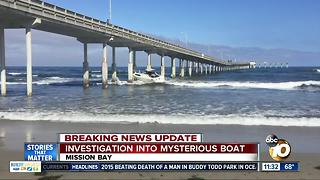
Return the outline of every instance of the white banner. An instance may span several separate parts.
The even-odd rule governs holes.
[[[84,153],[80,154],[76,153],[61,153],[59,161],[148,161],[146,162],[155,161],[165,161],[169,162],[178,161],[188,161],[192,162],[211,161],[258,161],[258,155],[253,153],[195,153],[125,153],[103,154],[92,154]]]
[[[194,133],[188,134],[84,134],[74,134],[70,133],[72,134],[59,134],[59,142],[64,143],[84,143],[105,142],[103,143],[112,142],[148,142],[152,143],[155,142],[159,143],[164,142],[186,143],[193,142],[193,143],[198,142],[202,142],[202,134],[198,133],[199,134],[192,134]]]

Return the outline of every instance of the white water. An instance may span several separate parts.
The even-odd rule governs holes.
[[[165,83],[171,85],[180,86],[194,88],[219,88],[223,87],[240,88],[246,88],[267,89],[288,90],[294,90],[303,85],[315,85],[320,86],[320,81],[306,81],[286,82],[272,83],[252,82],[247,82],[227,81],[168,81]]]
[[[69,78],[53,77],[49,77],[47,78],[42,79],[44,80],[34,81],[33,80],[33,84],[40,85],[47,85],[61,83],[71,82],[73,81],[82,80],[79,78]],[[26,82],[7,82],[7,84],[18,85],[26,84]]]
[[[93,114],[77,112],[49,112],[0,112],[0,119],[14,120],[35,121],[56,121],[79,122],[89,122],[96,123],[100,122],[111,123],[155,123],[153,122],[168,124],[195,124],[226,125],[237,125],[254,126],[258,125],[275,126],[290,126],[313,127],[320,127],[320,118],[284,118],[257,116],[229,115],[207,115],[203,116],[195,115],[159,115],[155,114],[145,115],[126,115],[104,114],[96,115],[98,114]]]
[[[9,72],[8,74],[13,76],[24,75],[27,73],[19,73],[13,72]]]
[[[320,81],[304,81],[282,82],[276,82],[278,83],[270,82],[258,82],[248,81],[244,82],[236,81],[202,81],[172,80],[166,80],[164,84],[176,86],[186,87],[193,88],[210,88],[214,89],[221,88],[247,89],[253,88],[258,89],[264,89],[287,90],[297,90],[304,85],[308,86],[312,85],[316,86],[320,86]],[[42,85],[47,85],[61,83],[65,83],[75,81],[82,81],[82,78],[74,78],[52,77],[47,77],[37,81],[33,81],[33,84]],[[107,83],[111,84],[122,85],[141,85],[148,84],[140,81],[134,81],[133,83],[129,83],[126,81],[122,81],[118,80],[115,84],[111,80]],[[101,76],[102,75],[96,74],[91,75],[94,77],[92,80],[100,80]],[[13,84],[17,85],[22,84],[26,84],[26,82],[7,82],[8,85]],[[11,73],[17,75],[22,73]],[[97,83],[97,85],[101,85],[101,83]]]
[[[103,76],[100,74],[92,74],[92,77],[97,78],[101,78]]]

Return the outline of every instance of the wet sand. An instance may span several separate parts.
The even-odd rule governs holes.
[[[66,179],[87,179],[91,178],[98,179],[186,179],[194,177],[194,179],[198,178],[209,179],[255,179],[259,178],[264,179],[319,179],[320,175],[320,127],[287,127],[265,126],[216,125],[179,125],[169,124],[147,123],[144,124],[134,123],[129,124],[125,123],[82,123],[60,122],[38,121],[14,121],[0,120],[0,135],[5,136],[0,138],[0,179],[15,179],[19,178],[30,179],[37,179],[47,177]],[[86,173],[52,172],[48,173],[43,176],[35,176],[35,174],[18,173],[14,174],[8,172],[9,160],[23,160],[23,144],[25,141],[40,142],[57,142],[57,133],[72,133],[70,132],[83,133],[163,133],[161,132],[172,133],[176,132],[185,133],[203,133],[205,142],[257,142],[261,143],[261,150],[266,152],[267,148],[264,143],[265,137],[269,134],[274,133],[280,138],[286,139],[292,145],[292,153],[288,161],[301,161],[301,172],[237,172],[134,172],[116,172]],[[262,160],[271,161],[265,152],[261,152]]]

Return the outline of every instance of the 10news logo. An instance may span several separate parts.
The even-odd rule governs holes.
[[[276,135],[272,134],[270,135],[268,135],[265,141],[266,143],[269,147],[269,154],[271,157],[273,159],[277,161],[282,161],[288,158],[291,152],[291,147],[289,143],[284,139],[279,139]]]

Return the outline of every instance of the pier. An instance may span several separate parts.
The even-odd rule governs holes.
[[[223,60],[206,55],[203,53],[189,49],[124,28],[69,10],[38,0],[0,0],[0,54],[1,76],[1,92],[2,96],[6,96],[6,70],[4,30],[21,28],[25,28],[26,48],[26,59],[27,65],[26,69],[27,75],[27,96],[32,96],[32,29],[73,37],[83,44],[83,87],[88,89],[90,80],[90,68],[87,53],[87,45],[90,43],[100,44],[103,51],[101,58],[102,88],[107,88],[108,84],[108,69],[109,65],[107,45],[112,47],[112,81],[117,81],[116,48],[125,47],[129,49],[128,60],[128,82],[133,82],[133,74],[136,69],[136,52],[141,51],[145,52],[148,58],[146,64],[147,68],[152,68],[151,54],[157,54],[161,63],[161,76],[165,76],[165,57],[170,57],[171,61],[171,78],[190,76],[194,74],[213,74],[214,72],[229,71],[241,69],[255,68],[250,62],[238,63]],[[179,60],[179,71],[176,73],[176,61]]]

